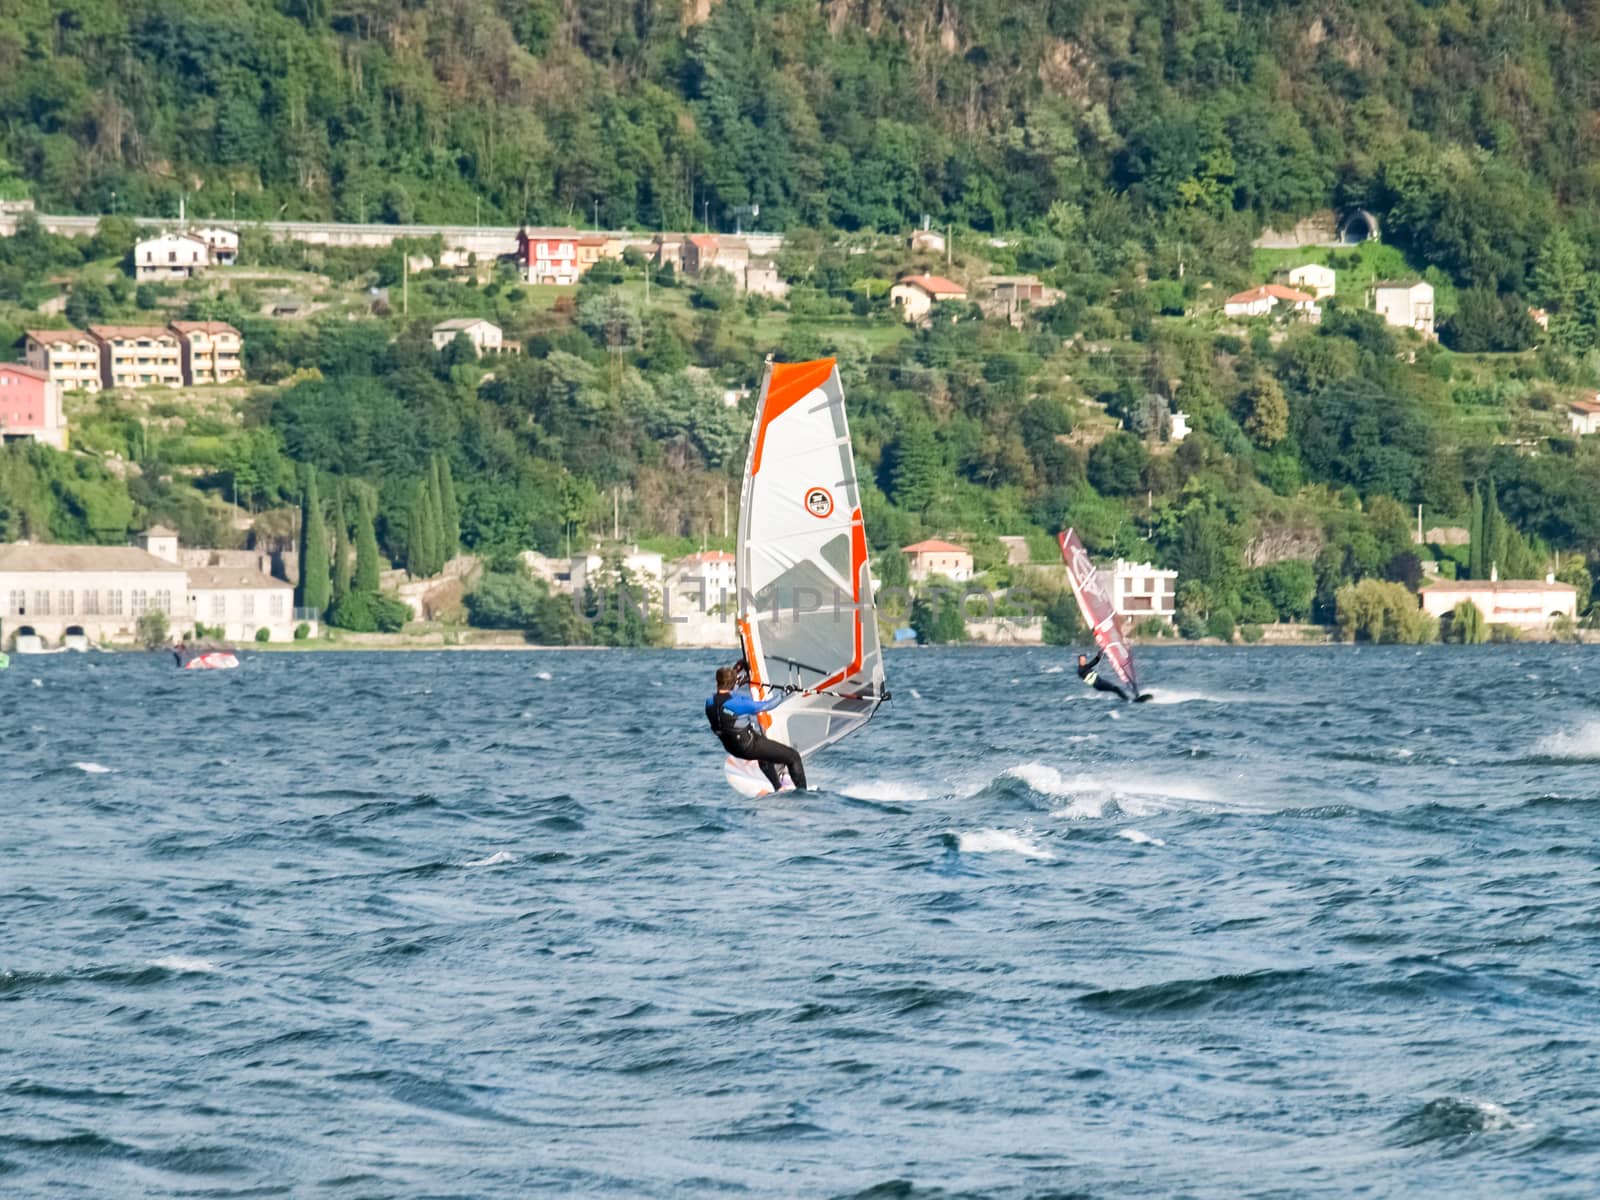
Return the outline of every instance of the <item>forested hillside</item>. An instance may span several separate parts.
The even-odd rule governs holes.
[[[15,0],[0,31],[0,152],[44,207],[104,211],[168,212],[185,189],[200,212],[406,220],[475,220],[549,221],[599,218],[611,226],[731,225],[736,206],[760,204],[762,225],[896,228],[924,214],[985,230],[1047,222],[1064,236],[1136,237],[1147,214],[1194,238],[1217,237],[1219,223],[1357,202],[1390,216],[1394,233],[1467,282],[1517,284],[1552,213],[1575,213],[1586,244],[1600,187],[1600,6],[1581,2],[1465,0],[1233,0],[442,0],[427,5],[386,0]]]

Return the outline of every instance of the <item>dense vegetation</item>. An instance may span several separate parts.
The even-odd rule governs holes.
[[[894,575],[893,547],[929,534],[966,540],[995,583],[1017,582],[995,535],[1022,533],[1047,561],[1053,531],[1072,523],[1096,554],[1155,559],[1182,572],[1181,627],[1191,636],[1311,618],[1382,640],[1433,632],[1392,616],[1428,566],[1447,575],[1540,575],[1557,565],[1590,598],[1585,560],[1600,552],[1600,451],[1564,434],[1564,400],[1600,383],[1600,173],[1595,166],[1600,10],[1591,6],[1342,0],[1319,6],[1163,0],[901,3],[720,0],[700,5],[468,0],[411,6],[353,0],[240,0],[224,6],[24,0],[0,34],[0,192],[28,192],[44,207],[172,213],[181,190],[196,213],[386,220],[585,221],[650,227],[731,226],[742,207],[789,234],[779,266],[794,288],[784,306],[735,296],[723,280],[688,284],[639,260],[594,271],[574,294],[538,298],[502,275],[468,284],[437,271],[409,281],[409,317],[363,291],[399,283],[401,252],[311,251],[245,240],[250,264],[315,274],[343,306],[305,323],[265,320],[249,291],[138,287],[111,270],[132,239],[125,220],[78,244],[30,229],[0,243],[0,336],[9,342],[68,273],[67,320],[217,315],[243,328],[255,391],[231,415],[130,411],[110,397],[76,415],[75,457],[16,447],[0,457],[0,535],[114,541],[148,518],[174,522],[193,543],[226,536],[229,503],[266,516],[305,504],[315,471],[324,559],[339,545],[326,592],[359,628],[394,621],[337,572],[363,545],[426,576],[460,546],[492,567],[468,608],[477,622],[575,637],[577,626],[514,561],[520,549],[559,553],[619,528],[670,550],[718,540],[749,417],[720,396],[754,383],[762,355],[841,357],[880,571]],[[1219,298],[1274,268],[1248,247],[1263,223],[1357,205],[1378,214],[1385,245],[1320,253],[1349,278],[1423,272],[1438,288],[1444,346],[1383,327],[1343,285],[1320,328],[1220,322]],[[1063,294],[1013,323],[970,307],[909,335],[887,309],[888,283],[918,261],[895,236],[925,213],[956,228],[952,274],[1031,270]],[[426,341],[430,318],[490,315],[528,352],[485,368],[461,342],[436,353]],[[1471,547],[1415,543],[1416,505],[1428,524],[1470,528]],[[957,624],[925,605],[906,618],[937,640]],[[1178,446],[1166,438],[1180,408],[1196,431]],[[1071,613],[1054,606],[1051,636],[1068,634]],[[651,636],[621,615],[612,638]]]

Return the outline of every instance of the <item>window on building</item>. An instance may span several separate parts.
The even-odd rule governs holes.
[[[284,616],[284,597],[281,592],[276,592],[271,595],[269,607],[270,615],[275,618],[280,618]]]
[[[62,590],[58,596],[58,610],[61,616],[75,616],[75,593],[70,590]]]
[[[218,592],[211,596],[211,614],[214,620],[223,620],[226,616],[226,593]]]
[[[51,615],[51,597],[49,592],[44,590],[37,590],[34,597],[34,615],[45,616]]]
[[[164,613],[171,614],[172,610],[172,595],[170,590],[158,590],[154,595],[154,606]]]
[[[10,591],[8,608],[12,614],[21,615],[26,614],[26,596],[23,590],[18,589]]]
[[[241,597],[241,616],[247,619],[255,617],[255,595],[251,592],[244,592]]]
[[[124,606],[124,593],[119,589],[112,589],[107,592],[108,598],[107,609],[110,616],[123,616]]]
[[[97,589],[85,589],[83,596],[83,615],[100,615],[100,597]]]

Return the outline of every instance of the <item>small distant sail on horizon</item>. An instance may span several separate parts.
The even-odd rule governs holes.
[[[1140,696],[1131,649],[1125,639],[1111,597],[1107,594],[1096,570],[1075,530],[1070,528],[1059,535],[1059,543],[1072,589],[1085,623],[1103,653],[1104,658],[1124,681],[1135,698]]]
[[[860,498],[840,379],[834,359],[768,366],[758,401],[741,492],[736,561],[739,636],[757,699],[784,689],[801,692],[760,719],[767,735],[794,748],[805,758],[864,726],[887,695]],[[724,770],[731,785],[749,796],[770,790],[753,764],[729,757]]]

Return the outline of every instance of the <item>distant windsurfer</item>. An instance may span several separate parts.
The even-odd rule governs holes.
[[[1101,675],[1097,668],[1103,657],[1103,651],[1090,660],[1083,653],[1078,656],[1077,672],[1082,680],[1098,691],[1112,692],[1125,701],[1132,701],[1134,698],[1116,682]]]
[[[786,770],[796,789],[804,790],[808,786],[800,754],[791,747],[766,737],[752,720],[759,714],[774,709],[788,697],[781,695],[766,701],[757,701],[747,691],[736,695],[740,674],[737,667],[719,667],[716,672],[716,693],[704,704],[708,722],[728,753],[736,759],[755,761],[775,792],[781,788],[782,778],[779,768]]]

